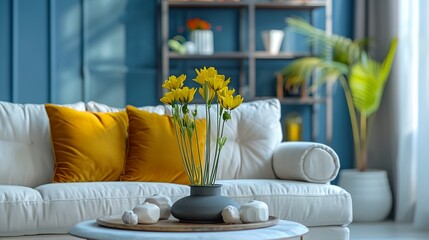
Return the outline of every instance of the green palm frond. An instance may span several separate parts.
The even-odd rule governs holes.
[[[397,44],[397,39],[393,39],[389,52],[382,64],[379,63],[369,58],[369,57],[359,63],[352,66],[349,81],[350,89],[352,94],[354,105],[359,112],[364,113],[369,116],[378,110],[383,93],[385,84],[387,80],[393,61]]]
[[[290,85],[294,87],[302,85],[307,80],[312,76],[314,72],[317,72],[317,78],[314,82],[314,87],[321,85],[326,81],[333,79],[337,79],[341,75],[348,75],[348,66],[342,63],[330,61],[315,57],[305,57],[296,60],[290,64],[285,67],[282,71],[284,78]]]
[[[313,26],[304,20],[296,18],[287,18],[286,23],[293,28],[298,32],[310,38],[310,40],[313,44],[320,43],[325,47],[332,48],[333,52],[333,60],[339,62],[347,64],[352,64],[359,60],[362,51],[362,47],[367,43],[363,40],[356,41],[337,35],[327,35],[326,32]]]

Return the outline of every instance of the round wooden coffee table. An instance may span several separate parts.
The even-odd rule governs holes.
[[[285,239],[298,237],[302,240],[304,235],[309,231],[308,228],[301,224],[296,222],[281,220],[274,226],[262,228],[246,230],[225,231],[207,232],[164,232],[146,231],[126,230],[103,227],[98,225],[94,219],[76,224],[69,232],[69,234],[77,237],[95,240],[124,240],[133,239],[137,240],[158,239],[185,240],[190,240],[194,239],[203,240],[233,239],[238,240],[251,240],[274,239]]]

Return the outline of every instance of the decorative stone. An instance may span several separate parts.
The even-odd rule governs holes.
[[[268,221],[269,217],[269,213],[267,204],[261,201],[253,200],[243,205],[242,205],[239,210],[240,214],[240,218],[243,223],[251,223]]]
[[[237,224],[242,223],[240,219],[240,214],[238,208],[234,206],[230,205],[228,205],[223,209],[222,214],[223,221],[228,224]]]
[[[155,195],[146,199],[145,202],[151,203],[157,205],[160,209],[160,218],[161,220],[165,220],[169,218],[171,214],[171,210],[172,202],[170,198],[164,195],[160,195],[156,194]]]
[[[134,212],[130,210],[126,210],[126,212],[125,210],[122,216],[122,219],[125,224],[129,224],[136,225],[138,224],[138,217]]]
[[[150,203],[146,202],[142,204],[135,207],[134,207],[132,211],[137,215],[138,219],[138,223],[145,224],[152,224],[157,223],[160,217],[160,209],[157,205]]]

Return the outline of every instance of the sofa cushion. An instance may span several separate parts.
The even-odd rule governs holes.
[[[38,229],[40,218],[44,213],[44,202],[39,192],[31,188],[18,186],[4,185],[0,185],[0,236],[16,236],[26,234],[36,234],[43,229]]]
[[[0,184],[11,185],[18,185],[32,187],[51,182],[53,174],[53,156],[50,138],[49,120],[43,104],[23,104],[0,102],[0,124],[1,128],[0,135]],[[85,111],[85,106],[83,101],[75,104],[64,105],[80,111]]]
[[[128,154],[124,173],[120,180],[125,181],[139,181],[162,182],[167,182],[185,184],[190,184],[190,182],[182,161],[180,152],[175,134],[175,130],[170,116],[160,115],[135,108],[131,106],[127,106],[126,110],[129,118],[129,123]],[[197,140],[194,134],[192,149],[195,154],[201,153],[201,158],[204,152],[205,140],[205,120],[200,119],[196,121],[196,128],[199,134]]]
[[[108,106],[108,105],[92,101],[91,101],[87,103],[86,104],[86,109],[87,111],[98,112],[116,112],[123,111],[126,109],[124,108],[120,108]],[[155,106],[150,106],[138,107],[138,109],[163,115],[165,114],[165,109],[164,105],[159,105]]]
[[[54,152],[55,161],[53,182],[79,182],[102,181],[113,181],[118,180],[123,172],[125,163],[127,146],[127,136],[128,120],[126,112],[103,113],[87,112],[80,112],[67,107],[58,106],[47,103],[45,107],[49,117],[52,143]]]
[[[169,196],[174,201],[189,194],[189,186],[183,185],[166,183],[134,182],[95,182],[91,183],[68,183],[48,184],[35,188],[39,192],[46,204],[44,210],[44,214],[38,217],[44,218],[39,220],[39,227],[45,229],[47,233],[66,233],[72,226],[81,221],[93,219],[105,215],[121,214],[126,210],[130,210],[134,207],[144,202],[145,199],[156,194],[163,194]]]
[[[282,142],[275,150],[273,156],[273,168],[276,175],[279,179],[298,180],[319,183],[327,183],[333,180],[338,174],[340,167],[340,162],[338,157],[334,150],[325,144],[310,142],[303,142]]]
[[[3,195],[0,199],[0,211],[7,214],[0,214],[0,235],[8,236],[21,234],[48,233],[66,233],[72,226],[80,221],[94,219],[103,215],[121,214],[139,204],[143,203],[146,198],[155,194],[161,194],[169,196],[173,202],[189,194],[189,187],[185,185],[165,183],[147,182],[93,182],[89,183],[56,183],[39,186],[35,190],[21,187],[0,186],[0,191]],[[222,195],[233,197],[237,201],[242,204],[252,200],[258,200],[266,202],[269,207],[270,215],[276,216],[282,219],[300,222],[308,226],[340,226],[349,224],[352,219],[351,195],[339,187],[333,185],[281,180],[247,179],[249,180],[227,180],[217,181],[222,185]],[[19,216],[11,222],[10,217],[15,214]]]
[[[269,207],[270,215],[279,217],[281,219],[299,222],[307,226],[338,226],[351,224],[352,218],[352,202],[350,194],[338,186],[326,184],[310,183],[295,181],[284,180],[250,179],[240,179],[235,180],[224,180],[217,182],[222,184],[222,194],[230,196],[237,200],[241,205],[251,200],[259,200],[267,203]]]
[[[276,99],[268,99],[242,103],[239,107],[233,110],[231,114],[232,119],[226,122],[225,126],[224,135],[228,139],[222,150],[220,157],[218,171],[218,179],[238,179],[257,178],[274,179],[275,177],[272,166],[272,160],[273,152],[282,139],[282,130],[280,122],[281,112],[280,102]],[[211,148],[214,149],[216,140],[216,128],[211,128]],[[197,105],[198,114],[197,117],[201,118],[205,118],[205,110],[204,105]],[[210,112],[212,120],[216,119],[217,105],[213,105]],[[171,108],[168,106],[165,113],[171,115]],[[190,105],[188,109],[193,110],[196,106]]]

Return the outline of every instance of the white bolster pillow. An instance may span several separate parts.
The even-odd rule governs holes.
[[[327,183],[335,179],[339,171],[340,166],[339,159],[335,151],[326,145],[312,142],[281,142],[274,151],[273,158],[273,169],[276,175],[280,179],[297,180],[318,183]]]

